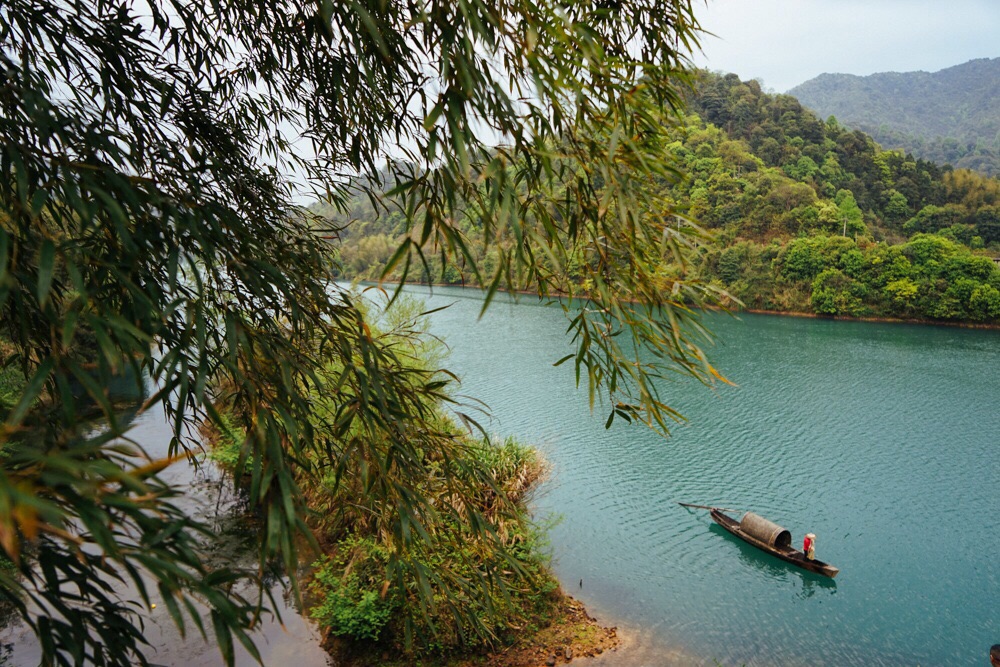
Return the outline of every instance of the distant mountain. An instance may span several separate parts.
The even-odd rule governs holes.
[[[936,72],[880,73],[864,77],[845,74],[823,74],[787,91],[824,118],[833,115],[842,124],[865,131],[887,148],[899,148],[925,159],[976,170],[989,175],[1000,175],[1000,58],[975,60]]]

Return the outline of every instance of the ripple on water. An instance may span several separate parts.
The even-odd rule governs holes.
[[[446,335],[454,349],[450,364],[466,377],[463,390],[489,402],[500,430],[542,443],[555,473],[538,501],[539,511],[563,516],[552,534],[558,572],[564,581],[587,580],[580,597],[620,622],[651,629],[659,647],[675,642],[700,658],[675,664],[795,665],[830,665],[975,664],[997,637],[1000,618],[995,600],[1000,571],[995,559],[982,559],[983,546],[1000,533],[1000,475],[995,450],[1000,424],[1000,343],[999,333],[746,315],[741,323],[715,316],[707,318],[724,343],[713,350],[713,361],[737,386],[710,392],[692,383],[672,383],[667,393],[689,420],[666,441],[641,428],[620,425],[604,430],[605,410],[589,413],[585,393],[573,390],[571,375],[548,365],[565,353],[564,327],[557,311],[516,306],[489,313],[480,325],[459,309],[434,315],[434,331]],[[751,509],[789,528],[798,541],[806,531],[817,532],[820,557],[839,566],[843,573],[833,582],[784,565],[715,527],[705,513],[678,508],[677,500]]]

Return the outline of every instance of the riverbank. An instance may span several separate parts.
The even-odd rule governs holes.
[[[863,317],[822,315],[814,313],[791,311],[781,311],[758,309],[740,309],[732,312],[776,316],[852,322],[881,323],[888,324],[905,324],[931,326],[942,326],[966,329],[1000,330],[1000,323],[955,322],[951,321],[922,319],[909,319],[878,317]]]
[[[203,422],[200,434],[209,456],[197,469],[185,461],[179,461],[162,472],[163,480],[183,491],[182,507],[211,527],[214,537],[206,552],[217,564],[251,568],[256,564],[258,519],[248,511],[244,491],[231,483],[238,442]],[[580,664],[583,657],[607,654],[620,643],[616,628],[606,628],[592,618],[579,600],[560,594],[546,594],[554,600],[543,617],[526,618],[514,634],[516,640],[510,646],[459,658],[397,661],[398,665],[433,667],[542,667],[552,657],[556,664],[567,664],[566,651],[568,647],[574,664]],[[277,615],[265,614],[252,632],[264,664],[321,667],[331,664],[329,641],[305,608],[301,607],[289,588],[287,578],[268,578],[267,586]],[[153,608],[138,612],[150,642],[148,657],[152,663],[209,667],[222,664],[212,636],[204,640],[195,632],[185,637],[174,624],[161,597],[153,596]],[[0,665],[39,664],[42,651],[33,631],[15,618],[7,617],[0,627]],[[153,458],[167,457],[173,433],[171,424],[160,411],[141,412],[133,421],[130,437]],[[235,665],[241,667],[260,664],[240,645],[235,646]],[[138,599],[139,593],[132,587],[117,588],[123,600]],[[359,665],[384,665],[381,649]],[[316,556],[303,545],[303,562],[308,563]],[[250,598],[254,591],[244,583],[238,590]],[[310,576],[302,571],[300,581],[307,582]]]
[[[904,324],[934,326],[942,326],[967,329],[992,330],[1000,330],[1000,323],[938,320],[919,318],[866,317],[838,315],[824,315],[811,312],[782,310],[773,310],[746,308],[736,308],[728,309],[716,306],[703,306],[689,305],[694,310],[705,310],[713,312],[745,313],[824,320],[895,324]],[[436,287],[466,289],[481,291],[486,289],[473,285],[407,281],[407,285],[435,288]],[[524,290],[513,290],[500,289],[496,291],[510,294],[539,297],[536,291]],[[397,283],[383,283],[367,280],[357,280],[357,284],[373,286],[390,285],[394,287]],[[554,293],[545,298],[561,299],[571,297],[566,293]],[[639,303],[638,299],[628,299],[629,303]],[[572,298],[583,298],[578,295]]]
[[[536,628],[529,623],[515,643],[491,652],[447,657],[414,659],[402,657],[394,657],[377,649],[349,646],[328,635],[322,644],[335,659],[338,667],[369,667],[374,664],[383,667],[548,667],[565,664],[586,664],[586,659],[617,651],[622,642],[617,627],[605,627],[592,617],[581,602],[562,593],[546,626]]]
[[[468,596],[463,604],[473,606],[489,634],[475,634],[472,625],[461,625],[443,609],[416,614],[419,601],[407,588],[392,588],[389,583],[389,548],[373,530],[332,531],[323,518],[354,497],[346,488],[315,484],[311,478],[302,478],[307,506],[323,509],[308,522],[320,542],[320,552],[306,557],[302,564],[312,563],[303,579],[308,601],[303,615],[314,619],[323,638],[320,645],[343,667],[374,665],[441,667],[537,667],[564,664],[578,658],[598,656],[618,646],[617,629],[599,625],[580,602],[563,593],[551,570],[541,531],[530,521],[526,499],[547,474],[548,465],[538,451],[509,439],[478,442],[455,429],[454,438],[464,441],[462,452],[466,465],[477,467],[489,478],[488,487],[480,477],[480,511],[499,528],[508,557],[517,561],[521,574],[516,576],[512,567],[503,571],[504,595],[494,592],[490,607]],[[462,562],[489,563],[490,552],[479,553],[491,544],[468,534],[458,543],[443,541],[417,544],[426,560],[451,569],[467,580],[482,576]],[[212,461],[234,474],[244,438],[224,410],[224,429],[203,423],[201,433]],[[435,503],[443,496],[431,479],[423,481],[417,492],[435,496]],[[439,580],[433,582],[436,602],[443,607],[449,602]],[[499,514],[500,497],[510,506]]]

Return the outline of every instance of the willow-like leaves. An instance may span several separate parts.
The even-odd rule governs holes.
[[[684,53],[697,43],[690,1],[560,2],[517,0],[286,2],[147,0],[5,0],[0,9],[0,334],[11,342],[26,382],[22,397],[3,414],[0,480],[0,546],[18,573],[0,575],[0,592],[36,630],[51,664],[125,665],[144,661],[142,632],[114,591],[116,578],[130,580],[146,603],[159,598],[179,625],[207,631],[205,615],[228,662],[235,639],[254,651],[248,634],[264,601],[233,595],[233,581],[257,574],[211,570],[200,557],[201,526],[185,517],[157,473],[172,459],[153,461],[133,445],[105,389],[114,377],[156,387],[140,409],[164,409],[175,428],[174,453],[192,454],[192,430],[200,421],[221,422],[215,403],[224,399],[244,428],[250,500],[263,516],[261,566],[275,558],[294,574],[300,535],[308,535],[300,483],[327,454],[342,453],[335,466],[363,465],[348,438],[376,432],[389,486],[366,489],[393,494],[400,553],[413,539],[430,539],[405,476],[419,473],[422,453],[445,448],[447,433],[433,429],[431,406],[449,397],[449,376],[411,368],[370,330],[353,301],[331,285],[330,235],[297,204],[309,190],[341,203],[357,187],[378,198],[387,187],[403,204],[411,230],[392,263],[401,267],[437,252],[448,263],[472,260],[462,229],[470,205],[502,258],[494,276],[481,276],[489,300],[500,287],[573,291],[588,307],[568,306],[578,378],[585,376],[593,397],[607,393],[614,414],[665,424],[674,413],[658,399],[653,379],[670,367],[707,379],[713,373],[699,350],[690,308],[706,291],[680,277],[657,276],[645,258],[673,251],[681,263],[696,228],[665,225],[667,210],[652,196],[660,179],[677,178],[657,146],[683,80]],[[334,422],[317,425],[310,398],[318,391],[337,403]],[[105,422],[96,435],[79,425],[96,411]],[[470,528],[486,536],[492,528],[472,516]],[[568,281],[571,263],[584,274]]]

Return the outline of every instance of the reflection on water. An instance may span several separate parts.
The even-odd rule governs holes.
[[[719,549],[737,550],[741,565],[757,569],[763,577],[777,583],[801,581],[798,598],[812,597],[818,590],[827,590],[831,595],[836,593],[837,585],[836,580],[796,567],[762,551],[733,535],[712,521],[707,530],[720,537]]]

